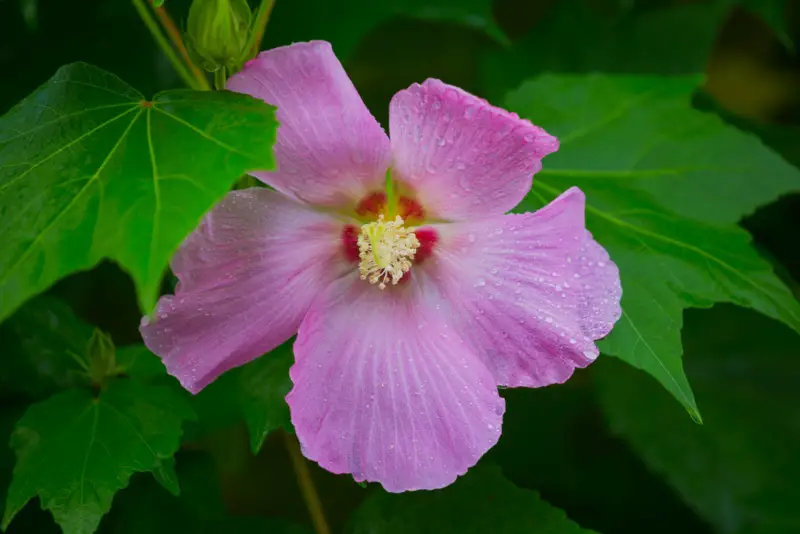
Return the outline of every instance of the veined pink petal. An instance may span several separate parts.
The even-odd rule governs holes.
[[[280,122],[275,150],[277,170],[273,172],[257,172],[252,174],[278,190],[312,204],[338,206],[355,203],[369,192],[384,189],[386,171],[390,161],[390,143],[384,131],[366,108],[328,42],[315,41],[306,43],[299,43],[262,52],[257,58],[247,63],[241,72],[231,77],[227,84],[229,90],[251,95],[278,107],[276,116]]]
[[[225,371],[245,363],[273,349],[294,334],[316,294],[351,267],[344,259],[340,243],[343,224],[276,192],[260,188],[230,192],[186,240],[171,264],[180,282],[175,295],[160,298],[154,320],[144,318],[140,329],[147,347],[162,358],[170,374],[175,375],[186,389],[196,393]]]
[[[541,170],[541,158],[558,149],[558,140],[541,129],[458,88],[430,78],[421,85],[415,84],[395,95],[390,104],[390,132],[393,156],[392,175],[415,189],[425,209],[435,217],[452,220],[459,220],[502,214],[515,207],[529,191],[533,174]]]
[[[501,216],[470,222],[436,225],[440,239],[431,257],[422,268],[433,280],[448,301],[454,303],[451,313],[460,318],[462,332],[475,347],[499,385],[537,387],[563,382],[570,377],[574,369],[587,366],[599,353],[593,341],[607,334],[620,315],[621,290],[618,270],[603,248],[593,240],[584,223],[584,194],[573,187],[542,209],[534,213]]]
[[[499,438],[504,406],[490,372],[426,299],[412,279],[410,283],[381,291],[354,276],[340,279],[313,305],[300,327],[294,348],[296,361],[290,372],[295,387],[287,397],[294,425],[305,455],[333,473],[352,473],[355,479],[379,482],[390,492],[444,487],[466,472]]]

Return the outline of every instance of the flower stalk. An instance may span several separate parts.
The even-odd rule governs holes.
[[[181,33],[166,9],[162,6],[155,6],[155,0],[149,0],[162,27],[167,34],[183,60],[190,70],[192,74],[197,81],[198,88],[210,91],[211,87],[203,71],[193,62],[181,36]]]
[[[275,4],[275,0],[262,0],[257,12],[248,44],[249,55],[248,59],[254,58],[258,53],[260,49],[260,45],[264,35],[266,27],[269,21],[270,16]]]
[[[330,529],[325,518],[321,502],[313,482],[307,463],[300,450],[297,438],[284,432],[283,436],[294,470],[316,534],[331,534]]]
[[[188,86],[194,89],[200,89],[197,84],[197,80],[192,76],[188,68],[180,59],[173,48],[160,29],[158,24],[149,9],[145,4],[144,0],[131,0],[134,6],[139,14],[145,25],[160,48],[178,74]]]

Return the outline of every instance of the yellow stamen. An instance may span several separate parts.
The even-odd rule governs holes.
[[[362,280],[366,280],[373,284],[377,284],[380,289],[385,289],[388,282],[395,286],[410,269],[415,253],[420,244],[412,228],[405,228],[403,219],[398,215],[392,222],[384,222],[384,216],[380,215],[378,221],[362,225],[358,241],[360,262],[359,269]]]

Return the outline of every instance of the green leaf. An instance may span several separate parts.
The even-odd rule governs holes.
[[[467,26],[481,31],[504,46],[510,45],[508,38],[497,25],[493,17],[491,0],[384,0],[377,2],[358,0],[342,0],[335,2],[323,0],[301,2],[276,2],[269,29],[265,36],[266,49],[298,41],[321,39],[331,42],[337,57],[344,60],[350,57],[363,37],[384,23],[393,19],[410,17],[419,19],[451,22]]]
[[[125,346],[118,347],[116,352],[117,372],[142,380],[151,381],[155,382],[162,379],[178,386],[178,382],[167,374],[166,369],[161,360],[142,344],[133,344]]]
[[[660,389],[634,371],[606,362],[598,367],[597,387],[604,410],[613,430],[627,439],[650,468],[661,474],[694,509],[720,532],[731,534],[769,533],[774,534],[796,532],[800,524],[800,513],[796,505],[800,494],[796,483],[800,476],[800,456],[796,453],[800,439],[800,390],[796,387],[800,377],[799,339],[795,333],[780,324],[749,311],[731,306],[717,306],[713,310],[688,312],[684,332],[687,370],[705,414],[705,425],[692,424]]]
[[[285,398],[291,389],[292,383],[289,377],[289,369],[294,361],[292,347],[293,339],[269,353],[242,367],[239,374],[241,407],[250,433],[251,449],[254,454],[258,453],[267,435],[274,430],[282,428],[289,432],[293,432],[288,407]]]
[[[238,375],[242,368],[235,368],[224,373],[199,393],[191,397],[191,404],[194,411],[198,416],[196,421],[186,425],[185,440],[190,441],[197,441],[204,436],[239,425],[243,422],[243,414],[240,402],[240,387]]]
[[[347,534],[396,534],[403,533],[416,534],[454,532],[461,534],[482,534],[490,532],[500,534],[520,533],[577,534],[592,532],[582,528],[567,518],[564,512],[541,500],[537,493],[516,487],[505,479],[496,467],[475,467],[451,486],[440,490],[399,494],[391,494],[378,490],[355,512],[346,530]]]
[[[517,86],[525,79],[543,72],[581,73],[598,72],[637,74],[689,75],[703,73],[728,7],[704,3],[648,9],[630,9],[608,12],[601,3],[588,0],[560,0],[553,3],[551,9],[512,50],[488,54],[483,62],[484,80],[489,97],[500,98],[507,91]]]
[[[167,261],[185,236],[196,227],[201,217],[246,171],[274,168],[272,149],[277,125],[272,107],[248,96],[225,92],[166,91],[147,102],[141,94],[111,74],[86,64],[74,64],[61,68],[55,76],[0,119],[0,232],[3,236],[3,253],[0,257],[0,321],[25,300],[67,274],[94,266],[103,258],[116,259],[132,276],[138,289],[140,305],[147,313],[153,308]]]
[[[602,351],[616,356],[656,377],[694,417],[700,419],[695,400],[682,368],[680,333],[683,309],[727,301],[751,307],[800,331],[800,305],[751,245],[749,235],[733,224],[741,215],[797,186],[797,171],[762,146],[757,139],[725,125],[715,117],[680,107],[673,101],[688,81],[640,78],[578,77],[545,76],[520,88],[508,97],[508,106],[561,138],[561,150],[545,159],[545,169],[537,174],[533,191],[518,209],[532,211],[571,186],[579,186],[587,195],[587,226],[620,268],[623,288],[623,315],[608,338],[599,343]],[[657,97],[659,85],[664,85],[662,98]]]
[[[586,76],[543,76],[522,86],[507,96],[506,105],[560,138],[561,149],[546,159],[544,169],[536,178],[551,178],[568,182],[599,182],[621,188],[633,187],[651,194],[658,203],[680,215],[716,223],[732,223],[786,193],[800,190],[800,171],[763,144],[757,137],[726,124],[716,115],[691,109],[692,94],[700,80],[695,77],[659,77],[607,76],[598,74]]]
[[[5,394],[24,393],[36,399],[63,388],[89,384],[84,356],[93,331],[91,326],[78,319],[66,303],[52,297],[42,296],[28,302],[11,317],[0,325],[0,337],[3,341],[0,363],[0,389]]]
[[[89,534],[95,531],[103,515],[109,510],[114,494],[127,485],[133,472],[157,471],[159,480],[170,479],[171,458],[179,446],[182,422],[194,416],[181,390],[147,385],[130,380],[114,380],[95,398],[89,390],[71,389],[31,406],[16,426],[11,442],[17,456],[13,480],[9,489],[2,528],[6,528],[14,517],[31,498],[38,496],[44,509],[49,509],[65,534]]]
[[[163,460],[160,466],[153,471],[153,475],[155,479],[161,486],[169,491],[172,495],[177,496],[180,494],[180,489],[178,479],[175,470],[175,462],[174,457],[170,457]]]

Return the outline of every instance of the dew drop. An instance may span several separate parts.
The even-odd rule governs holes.
[[[482,287],[486,285],[486,281],[485,279],[481,277],[480,279],[479,277],[475,284],[475,287]]]

